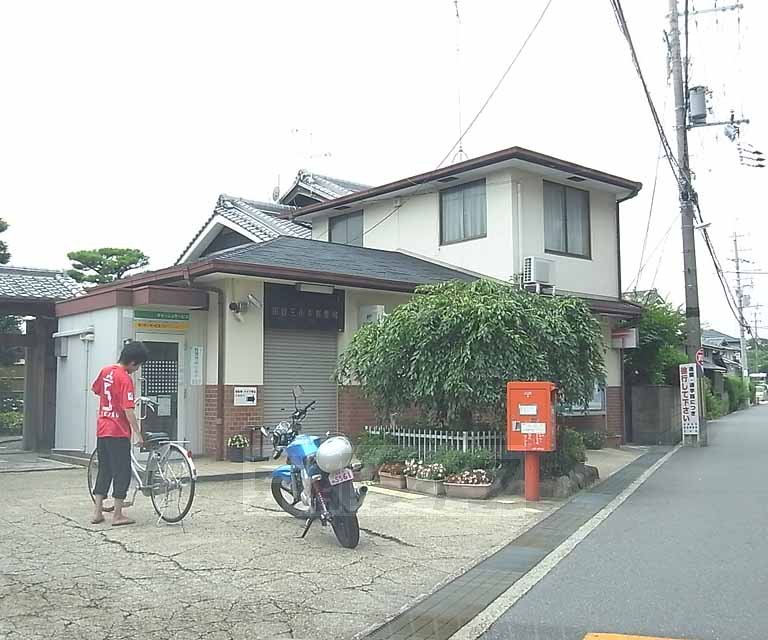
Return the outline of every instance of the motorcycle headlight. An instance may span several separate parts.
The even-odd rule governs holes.
[[[321,470],[327,473],[331,473],[342,469],[349,465],[352,459],[352,446],[349,440],[343,436],[336,436],[328,439],[321,444],[316,453],[316,461]]]

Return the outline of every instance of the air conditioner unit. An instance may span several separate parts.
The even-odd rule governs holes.
[[[385,305],[363,305],[359,307],[359,325],[361,326],[367,324],[377,323],[384,319],[385,313]]]
[[[555,287],[555,263],[551,260],[535,256],[528,256],[524,258],[522,283],[524,289],[538,293],[547,292],[554,295]]]

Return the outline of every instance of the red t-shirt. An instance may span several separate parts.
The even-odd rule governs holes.
[[[131,428],[125,413],[125,410],[134,408],[134,386],[133,381],[125,369],[119,365],[110,365],[102,369],[93,384],[91,389],[99,398],[99,407],[97,423],[97,437],[108,437],[131,438]]]

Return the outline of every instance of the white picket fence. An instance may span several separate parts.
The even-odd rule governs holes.
[[[457,431],[413,428],[400,426],[366,426],[365,431],[372,435],[384,435],[399,446],[416,450],[420,459],[441,449],[452,449],[462,451],[467,451],[475,449],[485,449],[492,452],[496,460],[500,460],[505,452],[505,432],[496,430],[476,431]]]

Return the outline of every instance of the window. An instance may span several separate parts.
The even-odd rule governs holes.
[[[444,190],[440,192],[440,242],[444,245],[479,238],[486,237],[487,216],[486,193],[486,184],[484,179]]]
[[[591,258],[590,227],[589,192],[545,181],[544,186],[544,207],[545,251],[551,253],[556,253],[586,258]]]
[[[342,215],[330,218],[329,223],[329,238],[330,242],[358,246],[363,246],[363,211]]]

